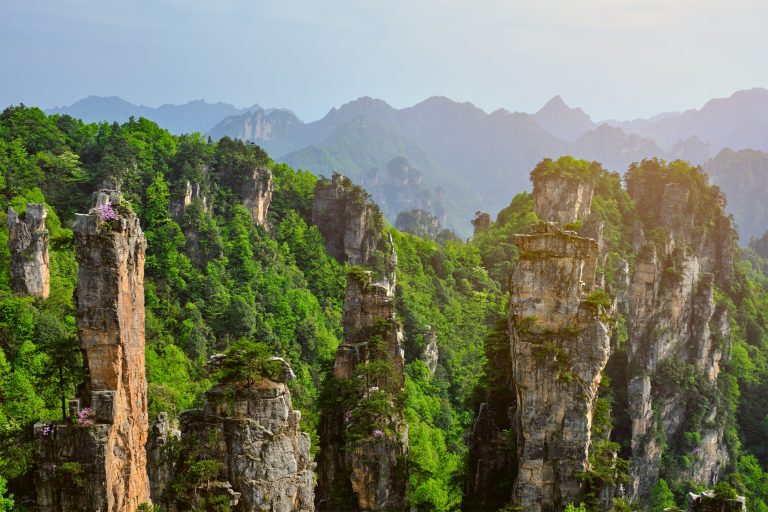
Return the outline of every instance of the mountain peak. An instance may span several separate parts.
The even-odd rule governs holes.
[[[570,142],[572,142],[588,131],[594,128],[595,126],[590,117],[580,108],[570,108],[558,94],[551,99],[537,112],[532,116],[539,125],[555,137]]]
[[[572,110],[564,101],[560,95],[554,95],[536,114],[546,111],[568,111]]]

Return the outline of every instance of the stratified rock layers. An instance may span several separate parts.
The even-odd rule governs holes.
[[[510,324],[512,371],[517,400],[515,415],[518,457],[518,473],[513,492],[513,504],[533,512],[562,510],[566,504],[579,500],[583,488],[579,473],[589,470],[588,456],[592,415],[602,371],[607,362],[610,350],[610,336],[606,311],[588,295],[593,289],[598,248],[595,241],[564,233],[551,224],[541,224],[529,235],[516,235],[513,240],[522,254],[511,277]]]
[[[35,478],[39,510],[54,512],[74,510],[100,512],[132,511],[149,500],[145,447],[148,434],[147,401],[147,385],[145,376],[143,267],[146,242],[137,218],[123,202],[119,192],[103,191],[95,195],[96,207],[88,214],[77,214],[73,226],[77,259],[79,266],[77,293],[77,320],[78,334],[87,372],[82,400],[82,418],[78,425],[35,425],[35,433],[41,456]],[[98,207],[107,208],[115,211],[115,218],[110,220],[100,218]]]
[[[44,204],[28,204],[25,213],[20,217],[10,206],[8,211],[9,246],[10,250],[10,282],[12,290],[18,293],[44,299],[48,297],[50,292],[50,277],[48,251],[48,240],[49,234],[45,224],[47,213]]]

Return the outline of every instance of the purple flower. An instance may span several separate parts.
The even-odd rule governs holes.
[[[93,418],[95,417],[95,411],[91,408],[87,407],[82,409],[77,412],[78,421],[78,425],[82,427],[89,427],[94,425],[95,423]]]
[[[381,430],[379,429],[377,429],[372,432],[373,437],[377,438],[381,438],[384,437],[385,433]]]
[[[53,427],[54,426],[50,423],[46,423],[42,428],[40,433],[44,436],[48,436],[52,433]]]
[[[347,410],[344,414],[344,421],[345,423],[349,423],[351,421],[352,417],[352,412],[351,410]]]
[[[107,203],[97,206],[97,213],[100,221],[104,222],[109,221],[116,220],[117,214],[112,205],[111,202],[107,202]]]

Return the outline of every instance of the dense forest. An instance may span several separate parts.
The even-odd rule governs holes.
[[[150,422],[165,412],[173,426],[183,411],[202,406],[205,392],[222,377],[207,365],[211,356],[267,358],[275,355],[287,361],[296,377],[289,383],[294,408],[301,412],[301,430],[310,433],[313,457],[320,456],[323,415],[341,403],[333,368],[337,350],[344,342],[343,312],[348,275],[360,275],[362,268],[334,257],[313,217],[314,192],[330,180],[274,162],[259,146],[225,137],[215,142],[196,134],[175,136],[142,117],[120,124],[87,124],[66,115],[46,115],[36,107],[8,107],[0,117],[0,510],[34,510],[36,457],[33,424],[69,420],[64,401],[77,395],[83,380],[83,362],[77,340],[75,292],[78,271],[72,223],[75,214],[89,211],[94,191],[118,188],[145,232],[146,371]],[[466,242],[448,232],[433,233],[414,213],[400,225],[421,237],[388,226],[374,204],[376,239],[391,241],[396,251],[395,308],[403,331],[404,385],[396,400],[408,429],[406,502],[412,511],[484,510],[468,490],[473,484],[473,427],[480,405],[514,402],[510,389],[507,316],[510,278],[518,260],[528,258],[512,240],[541,220],[530,193],[510,191],[511,203],[488,222],[476,224],[475,235]],[[633,452],[626,384],[639,370],[628,347],[627,310],[610,295],[620,289],[620,269],[630,276],[642,254],[636,246],[638,229],[657,245],[664,268],[662,286],[680,282],[686,258],[722,235],[728,222],[722,211],[723,196],[701,169],[679,161],[646,160],[631,165],[623,177],[591,162],[566,158],[542,161],[530,174],[535,183],[553,176],[592,185],[591,216],[562,226],[565,231],[602,238],[598,270],[604,285],[587,297],[596,306],[612,310],[612,354],[604,371],[592,425],[591,469],[583,473],[584,499],[567,504],[569,510],[604,510],[597,496],[602,485],[628,485]],[[687,405],[674,436],[657,435],[662,452],[659,475],[648,498],[640,501],[617,496],[610,505],[615,510],[687,507],[688,492],[703,490],[707,484],[685,477],[709,428],[722,430],[729,461],[716,488],[718,496],[746,495],[748,511],[768,511],[768,304],[768,263],[764,242],[751,248],[737,249],[732,275],[714,275],[714,302],[729,318],[729,337],[720,341],[723,354],[715,381],[708,380],[692,361],[668,358],[647,373],[657,389],[682,389]],[[38,300],[12,291],[7,210],[22,214],[30,203],[46,205],[50,250],[50,296]],[[690,193],[690,216],[698,228],[666,226],[655,208],[669,183],[684,185]],[[268,170],[274,185],[266,219],[257,223],[242,194],[254,169]],[[507,510],[515,464],[513,460],[487,497],[494,510]],[[370,205],[368,193],[350,182],[344,187]],[[512,459],[516,444],[508,428],[504,448]],[[198,510],[228,510],[203,503]],[[428,357],[436,343],[440,356]],[[342,504],[337,510],[359,510]]]

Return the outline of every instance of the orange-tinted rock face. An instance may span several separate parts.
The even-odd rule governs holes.
[[[78,334],[87,372],[82,404],[93,409],[92,425],[59,425],[47,436],[38,425],[36,429],[41,453],[41,467],[75,463],[81,466],[87,486],[79,492],[68,487],[57,472],[47,476],[41,471],[37,476],[38,505],[41,510],[78,510],[106,512],[134,511],[142,503],[149,502],[145,447],[148,435],[147,396],[144,356],[144,304],[143,271],[146,242],[137,217],[125,207],[119,207],[121,196],[114,191],[102,191],[95,196],[97,207],[110,201],[117,213],[116,218],[108,222],[101,221],[96,207],[87,214],[77,214],[73,225],[77,258],[79,266],[77,293],[77,318]]]

